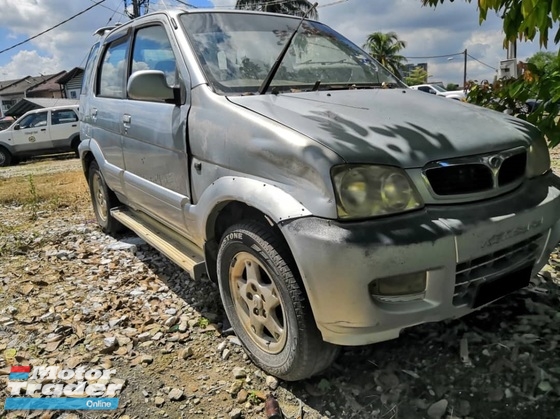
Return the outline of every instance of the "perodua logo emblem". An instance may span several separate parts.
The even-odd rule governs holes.
[[[498,155],[493,156],[488,158],[488,163],[492,168],[496,169],[500,167],[503,161],[504,160],[502,156]]]

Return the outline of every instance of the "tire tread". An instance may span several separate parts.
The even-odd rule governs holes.
[[[260,222],[250,221],[245,221],[231,227],[225,232],[224,236],[234,231],[246,234],[259,244],[266,253],[271,257],[271,261],[279,272],[286,285],[294,308],[300,336],[307,336],[299,342],[306,346],[301,350],[298,359],[293,360],[293,368],[288,371],[268,371],[287,381],[294,381],[310,377],[323,371],[332,363],[338,354],[339,347],[323,341],[322,337],[316,326],[314,318],[306,296],[303,284],[299,277],[297,267],[290,251],[285,241],[270,227]],[[259,364],[258,360],[254,361]]]

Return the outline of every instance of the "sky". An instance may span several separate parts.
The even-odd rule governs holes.
[[[488,19],[479,26],[476,2],[470,3],[459,1],[441,3],[437,8],[423,7],[420,0],[318,0],[319,20],[341,33],[361,47],[370,33],[394,31],[407,44],[402,53],[405,57],[443,56],[439,58],[409,58],[408,63],[428,62],[429,81],[462,84],[464,63],[462,52],[466,49],[470,56],[467,61],[467,79],[472,80],[493,80],[501,60],[506,59],[506,52],[503,48],[502,22],[500,18],[489,13]],[[92,35],[99,27],[129,20],[124,11],[124,0],[106,0],[95,7],[96,0],[0,0],[0,51],[7,49],[58,24],[89,7],[94,7],[51,31],[19,46],[0,53],[0,81],[20,78],[29,75],[50,74],[84,65],[89,49],[96,38]],[[187,3],[199,7],[233,8],[236,0],[151,0],[150,9],[155,10]],[[519,42],[518,47],[518,60],[525,60],[539,50],[538,42]]]

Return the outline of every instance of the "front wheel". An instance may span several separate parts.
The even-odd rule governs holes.
[[[98,223],[104,232],[113,235],[121,231],[123,227],[118,221],[111,216],[110,209],[119,205],[119,202],[113,191],[110,190],[106,184],[97,162],[93,161],[90,165],[89,172],[88,181],[94,212]]]
[[[4,147],[0,147],[0,167],[5,167],[10,165],[12,160],[12,156],[10,152],[6,149]]]
[[[307,378],[322,371],[332,363],[338,351],[337,347],[323,341],[320,333],[316,326],[307,298],[297,275],[297,269],[286,244],[269,226],[255,222],[247,222],[230,227],[221,239],[217,260],[217,269],[220,292],[226,313],[236,333],[254,362],[268,373],[288,381],[293,381]]]

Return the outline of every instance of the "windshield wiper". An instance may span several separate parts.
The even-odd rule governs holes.
[[[318,3],[316,1],[309,10],[303,15],[296,28],[293,32],[271,68],[269,72],[263,81],[259,89],[259,94],[263,94],[267,91],[285,56],[294,38],[301,26],[303,22],[310,13],[317,7]]]
[[[313,91],[346,90],[372,89],[391,88],[397,87],[392,84],[383,85],[383,83],[343,83],[338,83],[334,82],[322,83],[321,80],[317,80],[309,91]]]

